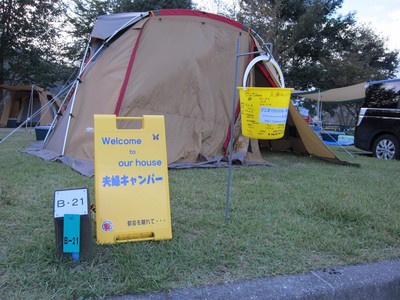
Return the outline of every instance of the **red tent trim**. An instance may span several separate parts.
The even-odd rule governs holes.
[[[120,110],[122,103],[128,84],[132,70],[137,51],[141,38],[143,30],[142,28],[137,39],[134,47],[132,51],[128,65],[120,92],[115,110],[115,115],[119,115]]]
[[[277,84],[276,83],[271,76],[262,63],[258,63],[257,66],[259,69],[263,74],[271,85],[271,87],[277,87]]]

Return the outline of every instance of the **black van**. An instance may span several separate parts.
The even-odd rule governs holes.
[[[375,157],[383,159],[400,159],[400,78],[389,80],[367,82],[364,103],[359,113],[357,125],[355,126],[354,140],[355,147],[364,150],[372,152]]]

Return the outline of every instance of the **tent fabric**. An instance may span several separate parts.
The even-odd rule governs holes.
[[[193,17],[206,17],[209,19],[213,19],[236,27],[240,29],[246,30],[247,28],[241,23],[234,20],[229,19],[223,16],[208,13],[201,11],[190,10],[184,9],[162,9],[164,10],[159,10],[151,13],[155,16],[179,15],[185,15]]]
[[[144,115],[164,115],[166,132],[168,164],[170,168],[228,166],[226,141],[230,131],[234,101],[236,49],[239,41],[239,54],[262,49],[249,32],[239,23],[223,17],[207,13],[188,10],[161,10],[142,14],[142,18],[116,35],[118,38],[111,40],[76,82],[75,95],[45,142],[44,149],[49,153],[53,152],[61,160],[86,175],[91,173],[90,165],[94,161],[93,138],[93,114],[115,114],[121,117],[140,117]],[[245,165],[259,164],[270,165],[262,157],[259,146],[259,141],[245,137],[241,133],[240,113],[234,123],[233,150],[234,163]],[[338,160],[312,131],[302,128],[303,133],[292,146],[300,152]],[[278,71],[268,62],[260,62],[261,68],[253,68],[250,78],[250,86],[278,86]],[[108,19],[118,19],[117,15],[99,17],[92,35],[96,35],[96,41],[91,41],[98,44],[99,31]],[[238,61],[237,76],[239,83],[251,57],[240,57]],[[300,127],[299,122],[305,123],[295,109],[291,107],[290,111],[294,125]],[[137,123],[130,121],[122,121],[117,124],[119,129],[138,128]]]
[[[0,85],[0,89],[4,92],[3,98],[0,105],[0,127],[6,127],[10,119],[15,120],[16,124],[21,124],[29,118],[33,125],[49,125],[54,118],[57,107],[57,103],[52,105],[49,101],[53,100],[53,95],[48,91],[38,86],[34,85]]]
[[[365,96],[365,87],[367,82],[361,83],[349,86],[321,91],[316,90],[311,92],[294,91],[292,94],[293,95],[315,100],[323,102],[344,102],[362,100]]]

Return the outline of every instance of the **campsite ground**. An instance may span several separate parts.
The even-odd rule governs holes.
[[[87,298],[150,292],[288,274],[296,274],[311,270],[400,258],[400,203],[398,199],[400,161],[384,161],[365,156],[350,156],[340,148],[332,148],[342,159],[361,164],[360,168],[329,164],[314,158],[281,153],[266,152],[264,156],[278,167],[248,167],[234,168],[231,188],[230,223],[224,223],[227,182],[227,169],[205,169],[169,170],[169,179],[173,237],[172,241],[127,243],[107,246],[94,245],[92,259],[76,263],[58,259],[55,253],[53,209],[53,194],[55,190],[84,186],[89,188],[91,201],[94,201],[93,178],[84,177],[60,163],[43,161],[20,151],[36,139],[33,131],[22,129],[0,144],[0,258],[0,294],[6,299],[39,299],[83,297]],[[11,130],[0,129],[0,139]]]

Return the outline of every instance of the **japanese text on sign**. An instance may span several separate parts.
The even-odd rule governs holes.
[[[106,187],[132,186],[139,185],[139,186],[144,185],[154,184],[159,181],[160,181],[164,180],[162,176],[157,176],[156,178],[155,174],[150,174],[152,175],[148,175],[144,176],[140,175],[136,177],[125,175],[113,175],[109,176],[107,175],[102,178],[102,187]]]

